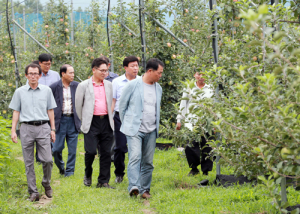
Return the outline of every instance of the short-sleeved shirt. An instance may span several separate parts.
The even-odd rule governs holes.
[[[19,117],[20,122],[41,121],[47,121],[50,120],[46,111],[57,107],[56,103],[51,90],[49,87],[41,84],[38,84],[37,88],[34,90],[27,84],[16,90],[10,103],[9,108],[20,112],[20,119]]]
[[[140,132],[149,133],[155,130],[156,128],[156,85],[154,84],[150,85],[143,82],[144,92],[144,102],[143,113],[143,117],[141,125],[139,129]]]
[[[58,81],[59,79],[60,81],[60,77],[58,73],[58,72],[51,70],[50,69],[46,75],[42,72],[42,75],[38,82],[39,82],[39,84],[50,86],[53,83]],[[28,79],[26,83],[28,84]]]
[[[113,90],[113,98],[116,99],[115,108],[114,106],[114,111],[119,111],[119,102],[121,95],[122,91],[124,87],[129,81],[126,77],[126,75],[124,74],[120,76],[113,80],[112,84]],[[138,75],[137,78],[139,77]]]
[[[120,76],[119,75],[112,72],[108,72],[110,73],[108,75],[105,79],[111,82],[116,78]]]

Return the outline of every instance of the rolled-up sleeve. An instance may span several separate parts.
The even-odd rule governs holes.
[[[49,88],[48,87],[47,93],[48,97],[47,95],[47,110],[53,109],[57,107],[56,102],[53,95],[52,90]]]
[[[9,105],[9,108],[20,112],[21,110],[21,102],[19,90],[17,89],[15,92]]]

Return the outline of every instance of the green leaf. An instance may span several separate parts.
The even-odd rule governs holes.
[[[273,39],[275,40],[273,41],[279,42],[283,39],[282,38],[286,36],[286,33],[281,31],[280,32],[276,32]]]
[[[262,4],[264,5],[259,6],[258,10],[259,14],[268,14],[269,10],[268,12],[268,6],[266,4]]]

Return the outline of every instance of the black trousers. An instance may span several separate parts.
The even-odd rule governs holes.
[[[197,167],[201,164],[201,171],[203,172],[207,172],[212,171],[213,165],[213,161],[209,158],[209,153],[211,152],[212,148],[207,145],[207,141],[204,136],[201,137],[201,141],[200,143],[195,141],[192,142],[193,146],[194,147],[187,146],[185,150],[186,155],[189,166],[191,168],[196,171],[198,171]],[[211,139],[215,136],[211,136],[207,134],[206,133],[207,139]],[[201,156],[201,160],[200,162],[200,158]],[[201,150],[200,148],[201,145]]]
[[[98,179],[98,183],[108,183],[110,179],[110,173],[111,161],[110,152],[112,144],[113,136],[113,132],[109,123],[108,115],[102,119],[98,116],[94,115],[91,124],[89,132],[86,134],[84,134],[84,145],[86,153],[85,154],[85,173],[86,177],[91,177],[93,170],[92,165],[94,160],[97,153],[97,146],[100,145],[100,154],[99,163],[100,167]]]
[[[125,135],[121,132],[120,131],[121,123],[119,115],[118,111],[117,113],[116,111],[114,116],[115,134],[115,141],[114,156],[114,160],[115,170],[114,172],[116,176],[122,176],[122,178],[125,174],[125,155],[128,151],[127,144],[127,140]]]

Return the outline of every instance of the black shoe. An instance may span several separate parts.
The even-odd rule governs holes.
[[[194,176],[198,174],[199,174],[199,170],[197,169],[192,169],[188,174],[188,176]]]
[[[129,192],[130,197],[137,197],[138,193],[139,195],[139,190],[137,188],[133,188],[132,190],[131,188],[130,194]]]
[[[90,185],[91,187],[92,181],[92,177],[86,178],[88,177],[84,176],[84,185],[89,187]]]
[[[123,180],[123,176],[117,176],[115,180],[115,183],[121,183]]]
[[[31,202],[38,201],[39,201],[39,193],[32,193],[29,198],[29,199]]]
[[[105,188],[114,189],[116,188],[111,186],[107,183],[99,183],[98,181],[96,188]]]
[[[65,169],[59,171],[60,175],[65,175]]]

